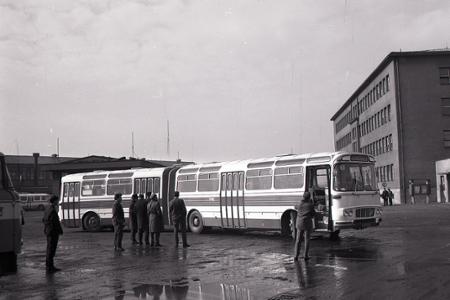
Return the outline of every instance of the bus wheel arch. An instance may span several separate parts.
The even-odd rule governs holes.
[[[290,237],[294,239],[295,239],[296,235],[296,222],[297,212],[291,209],[286,211],[282,214],[281,221],[281,233],[283,236]]]
[[[191,232],[199,234],[200,233],[204,230],[204,226],[203,219],[201,213],[197,210],[193,210],[189,212],[187,221],[189,229]]]
[[[101,227],[101,222],[100,218],[97,213],[91,211],[84,214],[82,220],[82,225],[84,230],[92,232],[99,231]]]

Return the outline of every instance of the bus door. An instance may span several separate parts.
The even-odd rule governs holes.
[[[327,231],[333,229],[329,226],[332,226],[331,217],[331,199],[330,184],[331,180],[330,178],[331,170],[330,166],[326,165],[319,166],[311,166],[306,168],[306,179],[307,185],[306,190],[310,192],[316,213],[314,221],[316,231]]]
[[[64,225],[68,227],[79,227],[81,223],[80,216],[80,182],[72,182],[70,183],[64,183],[64,188],[63,197],[61,205],[63,220]]]
[[[222,227],[227,228],[246,228],[245,210],[244,189],[244,172],[226,172],[221,174],[220,208],[220,210]]]

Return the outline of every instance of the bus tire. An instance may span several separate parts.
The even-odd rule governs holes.
[[[329,239],[333,241],[337,241],[341,238],[339,236],[340,230],[335,230],[337,231],[330,232],[329,238],[331,238]]]
[[[288,237],[294,239],[295,241],[296,235],[296,211],[291,210],[284,213],[281,220],[281,232],[282,236]]]
[[[43,206],[42,204],[38,206],[38,210],[45,210],[44,204]]]
[[[188,225],[191,232],[198,234],[202,232],[204,228],[202,217],[199,211],[194,211],[190,213],[188,219]]]
[[[85,230],[92,232],[99,231],[101,227],[100,217],[95,213],[91,212],[88,212],[83,218],[83,226]]]

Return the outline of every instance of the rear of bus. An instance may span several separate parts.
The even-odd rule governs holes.
[[[0,274],[11,272],[15,272],[17,268],[17,254],[20,253],[21,247],[21,221],[22,217],[21,210],[21,205],[18,197],[13,188],[6,166],[4,155],[0,152]]]
[[[332,210],[334,231],[347,228],[360,229],[372,226],[378,226],[382,219],[382,210],[379,199],[379,193],[375,176],[375,161],[372,156],[363,154],[342,154],[335,157],[332,168]]]

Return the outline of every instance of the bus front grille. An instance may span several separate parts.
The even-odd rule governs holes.
[[[373,217],[374,215],[375,209],[373,208],[360,208],[356,209],[356,217],[359,218]]]

